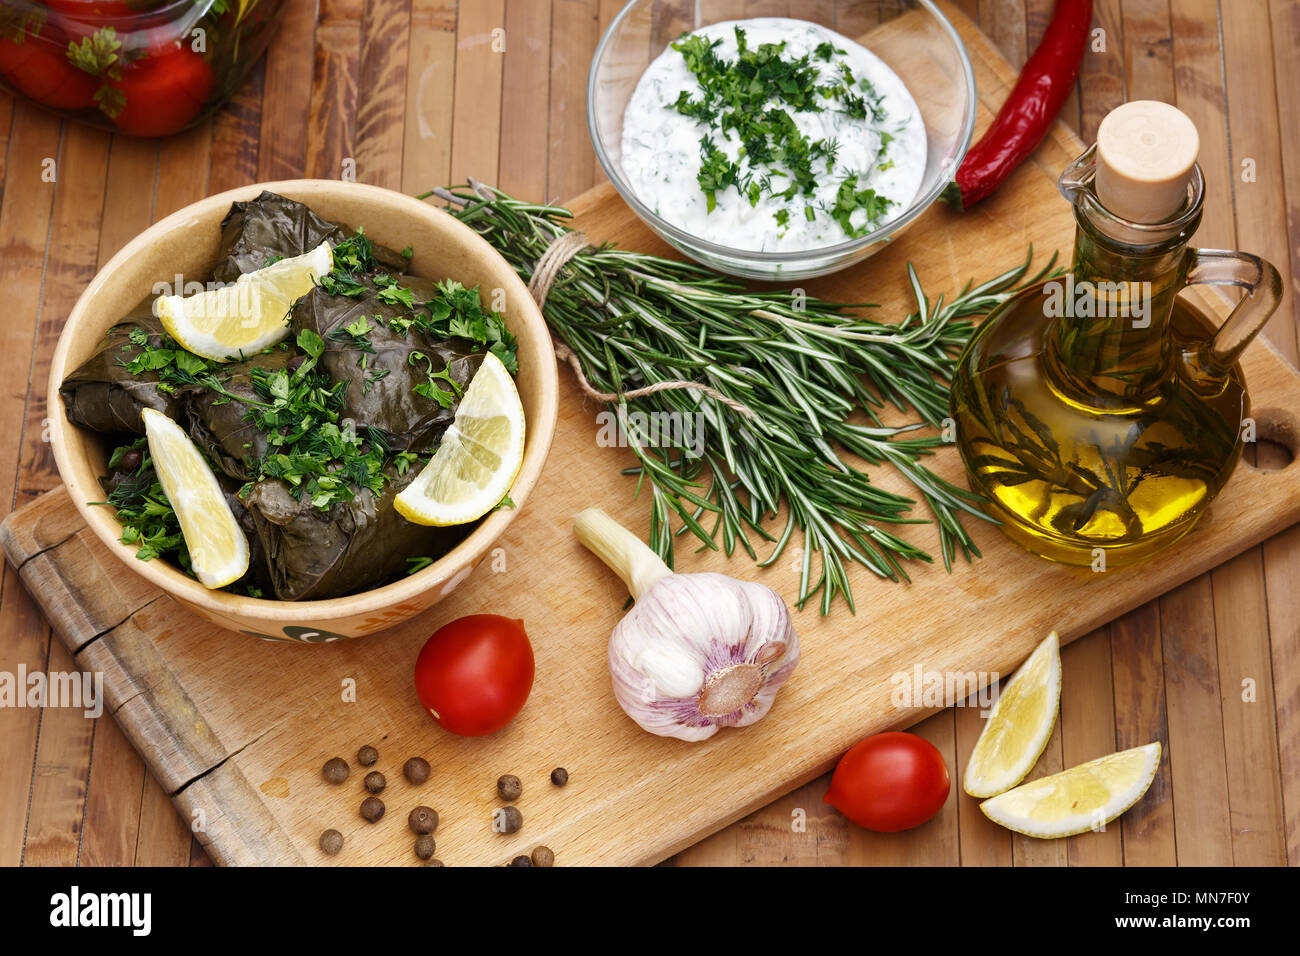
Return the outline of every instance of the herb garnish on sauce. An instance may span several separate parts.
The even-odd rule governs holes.
[[[744,29],[734,28],[738,49],[735,60],[726,59],[716,52],[722,41],[688,33],[672,44],[700,85],[699,95],[683,90],[673,108],[710,129],[700,140],[701,164],[697,180],[711,213],[716,207],[716,193],[733,186],[755,206],[766,195],[788,201],[806,197],[805,216],[814,221],[818,208],[812,200],[820,178],[835,174],[839,143],[831,137],[809,141],[790,113],[836,111],[851,119],[880,121],[885,117],[880,95],[866,79],[857,80],[848,64],[842,61],[834,71],[818,67],[847,52],[826,41],[801,57],[784,57],[785,41],[749,47]],[[856,172],[842,179],[834,207],[826,210],[851,238],[871,232],[893,201],[869,189],[858,190]],[[742,145],[735,161],[716,144],[715,135],[725,137],[732,132]],[[881,162],[892,138],[882,130],[877,162]],[[774,213],[779,226],[785,227],[790,219],[787,208]],[[850,217],[859,208],[867,215],[861,226],[854,226]]]

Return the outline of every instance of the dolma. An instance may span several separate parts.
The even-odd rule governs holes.
[[[434,449],[456,413],[460,397],[483,362],[483,353],[474,351],[471,342],[461,339],[434,341],[414,327],[401,333],[387,323],[410,314],[408,309],[383,301],[374,285],[358,296],[331,295],[319,287],[297,301],[290,314],[290,326],[295,336],[305,329],[317,333],[326,345],[317,365],[335,381],[349,380],[344,403],[344,416],[353,420],[358,428],[375,426],[388,434],[390,450],[422,452]],[[431,300],[437,294],[432,280],[402,275],[400,284],[414,293],[416,302]],[[442,402],[416,391],[417,387],[428,382],[430,372],[440,376],[433,381],[437,392],[444,394]],[[347,330],[363,320],[369,331],[358,337]]]
[[[442,296],[433,281],[405,275],[408,258],[382,246],[353,242],[340,267],[364,263],[356,272],[317,287],[296,302],[290,314],[291,338],[269,351],[211,370],[220,387],[204,375],[168,375],[194,384],[169,385],[151,370],[134,376],[126,366],[142,352],[130,334],[143,328],[153,348],[173,348],[147,301],[111,329],[98,351],[60,386],[71,422],[99,432],[144,434],[141,410],[154,407],[182,425],[210,461],[250,546],[250,569],[230,590],[284,600],[324,599],[359,593],[402,577],[412,559],[442,557],[467,535],[473,527],[433,528],[407,522],[393,507],[394,498],[419,474],[423,459],[437,447],[484,355],[471,340],[427,333],[423,305]],[[352,497],[319,509],[312,497],[279,478],[264,477],[268,437],[250,418],[253,402],[263,403],[253,376],[292,368],[312,359],[320,376],[336,384],[327,415],[341,425],[370,430],[362,455],[377,446],[388,461],[379,493],[352,484]],[[224,221],[213,279],[226,283],[280,259],[301,255],[328,241],[334,245],[354,237],[350,227],[324,219],[302,204],[266,191],[254,200],[233,204]],[[172,528],[167,523],[165,536],[148,529],[161,558],[184,563],[182,553],[167,544]],[[123,481],[154,483],[152,474],[112,475],[103,482],[110,495]],[[133,509],[150,516],[139,501]],[[341,460],[323,467],[348,467]]]
[[[468,528],[432,528],[409,523],[394,509],[393,500],[415,477],[415,469],[399,477],[391,467],[381,495],[377,496],[367,489],[360,489],[353,500],[334,504],[327,510],[318,509],[308,500],[298,500],[285,482],[277,479],[260,481],[245,495],[244,502],[255,526],[260,545],[267,555],[275,596],[282,600],[323,599],[361,592],[402,576],[411,557],[442,555],[467,533]]]
[[[76,424],[97,432],[144,434],[141,412],[144,407],[153,408],[175,419],[179,410],[179,395],[162,387],[158,374],[152,370],[134,374],[124,365],[137,356],[142,349],[130,341],[130,334],[137,328],[145,330],[153,347],[159,347],[164,333],[161,323],[152,313],[152,299],[135,308],[108,332],[98,350],[84,363],[64,379],[60,389],[69,420]]]
[[[262,547],[251,515],[238,496],[241,484],[219,474],[218,479],[227,502],[249,544],[250,557],[248,571],[228,588],[238,593],[253,593],[265,596],[270,594],[273,586],[266,554]],[[158,480],[152,465],[142,470],[129,471],[118,468],[98,479],[108,499],[121,489],[130,495],[148,491]],[[172,559],[180,556],[169,553],[163,556],[171,563],[179,563]]]
[[[346,225],[324,220],[306,205],[268,191],[263,191],[255,200],[235,202],[222,222],[222,238],[212,277],[219,282],[233,282],[242,274],[258,270],[279,259],[303,255],[328,240],[332,246],[352,236],[353,230]],[[400,272],[406,268],[407,259],[391,249],[375,244],[372,253],[385,271]]]
[[[252,372],[255,368],[272,372],[286,368],[294,358],[294,353],[286,347],[277,347],[242,362],[224,367],[222,371],[224,394],[210,390],[196,390],[185,396],[183,406],[188,433],[197,445],[206,452],[215,466],[228,477],[242,482],[249,477],[248,461],[259,459],[267,452],[266,434],[254,423],[245,418],[250,409],[249,400],[262,401],[254,388]]]

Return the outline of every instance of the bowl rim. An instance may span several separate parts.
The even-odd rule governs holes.
[[[317,179],[297,179],[254,183],[218,193],[181,208],[134,237],[103,266],[82,292],[67,318],[51,360],[46,396],[52,449],[62,483],[85,522],[110,551],[148,581],[179,600],[221,617],[252,618],[280,624],[301,624],[381,612],[415,598],[473,568],[516,517],[539,478],[550,449],[558,415],[558,376],[549,329],[539,307],[513,268],[484,238],[443,210],[401,192],[367,184]],[[195,216],[254,198],[265,190],[293,198],[335,189],[401,208],[416,217],[443,217],[438,226],[461,234],[471,248],[478,245],[481,254],[498,262],[511,301],[517,301],[524,324],[535,327],[538,344],[526,360],[538,364],[540,407],[525,423],[528,430],[524,459],[510,493],[516,507],[490,512],[466,538],[428,567],[392,583],[356,594],[319,600],[288,601],[250,597],[207,588],[163,561],[141,561],[135,557],[135,548],[119,541],[121,526],[108,509],[88,503],[92,494],[102,497],[102,490],[80,488],[65,438],[67,430],[79,427],[69,421],[59,393],[75,332],[89,312],[95,296],[117,269],[167,234],[195,225]]]
[[[597,87],[597,66],[616,32],[634,8],[646,0],[629,0],[610,23],[597,44],[588,73],[586,113],[588,132],[597,159],[614,188],[635,213],[684,252],[705,254],[723,260],[743,260],[749,264],[777,267],[772,272],[793,272],[797,266],[815,266],[819,261],[846,256],[888,239],[924,213],[949,185],[950,180],[941,179],[923,194],[919,193],[901,215],[868,234],[830,245],[795,251],[768,252],[725,246],[699,237],[668,222],[648,208],[626,182],[620,166],[612,160],[602,144],[597,127],[594,105]],[[966,82],[967,91],[962,130],[957,138],[961,145],[952,161],[951,176],[955,174],[972,143],[977,117],[977,89],[972,62],[965,43],[951,22],[932,0],[910,0],[930,13],[955,46]]]

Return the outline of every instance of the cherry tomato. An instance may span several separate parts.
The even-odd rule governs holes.
[[[121,93],[121,109],[112,119],[116,126],[125,133],[138,136],[161,136],[171,134],[185,127],[202,111],[213,89],[214,77],[211,68],[201,56],[185,46],[176,45],[167,50],[156,50],[122,68],[120,80],[110,80],[110,86]]]
[[[422,705],[443,729],[462,736],[479,736],[495,732],[510,722],[524,705],[532,686],[535,670],[534,656],[521,620],[486,614],[463,617],[444,626],[432,635],[419,654],[415,666],[415,687]]]
[[[94,107],[94,94],[99,83],[97,78],[79,69],[68,60],[66,52],[69,40],[56,28],[46,23],[38,35],[29,33],[23,37],[21,44],[7,37],[0,37],[0,72],[15,89],[36,102],[58,109],[88,109]]]
[[[841,759],[834,772],[829,790],[823,800],[866,829],[882,832],[894,832],[916,827],[933,817],[946,802],[950,787],[948,770],[940,752],[924,738],[905,732],[888,732],[868,737],[851,748]]]

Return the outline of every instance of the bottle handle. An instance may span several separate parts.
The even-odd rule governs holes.
[[[1243,289],[1244,293],[1223,324],[1198,355],[1199,363],[1217,378],[1223,378],[1237,361],[1244,350],[1263,327],[1280,303],[1283,292],[1282,281],[1277,269],[1269,262],[1257,256],[1243,252],[1214,249],[1189,249],[1190,266],[1186,275],[1186,284],[1233,286]]]

